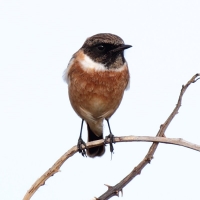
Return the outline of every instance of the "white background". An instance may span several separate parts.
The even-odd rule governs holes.
[[[62,80],[62,75],[71,57],[82,45],[86,38],[95,34],[107,32],[116,34],[123,38],[126,44],[130,44],[134,47],[125,51],[125,57],[128,62],[131,75],[131,83],[130,88],[125,94],[122,102],[118,110],[110,120],[112,131],[116,136],[136,135],[143,136],[155,136],[160,126],[167,118],[176,104],[181,87],[195,74],[200,72],[200,1],[173,0],[165,1],[155,0],[149,1],[111,0],[94,1],[90,0],[57,1],[37,0],[33,1],[11,0],[0,0],[0,7],[0,200],[7,200],[22,199],[26,192],[39,177],[53,165],[55,161],[69,149],[77,143],[81,121],[71,107],[68,98],[67,84]],[[119,143],[114,145],[115,153],[111,162],[108,146],[106,153],[103,157],[94,159],[84,158],[78,153],[71,158],[61,167],[61,171],[49,179],[44,186],[39,189],[31,199],[36,200],[92,199],[94,196],[98,197],[108,189],[103,184],[115,185],[126,175],[142,160],[149,148],[150,143]],[[195,200],[200,198],[199,186],[200,174],[200,153],[186,148],[170,145],[160,144],[151,163],[130,184],[125,187],[123,200],[138,199],[136,200],[151,199],[158,200],[179,199],[186,200],[190,199]],[[166,137],[180,137],[194,143],[200,144],[200,80],[190,86],[184,97],[182,107],[166,132]],[[85,126],[83,131],[84,139],[86,140],[87,131]],[[105,122],[104,128],[105,136],[109,133]]]

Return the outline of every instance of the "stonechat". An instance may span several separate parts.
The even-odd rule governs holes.
[[[84,120],[86,121],[88,133],[88,142],[103,139],[103,123],[104,119],[107,121],[110,133],[108,137],[110,138],[110,150],[112,154],[114,149],[112,145],[114,138],[110,128],[109,119],[118,108],[122,99],[125,90],[128,86],[130,77],[127,63],[124,57],[124,50],[133,46],[129,45],[126,45],[120,37],[116,35],[108,33],[101,33],[90,37],[85,41],[83,45],[72,57],[64,74],[64,79],[68,84],[68,92],[70,101],[73,108],[80,118],[82,118],[80,136],[78,140],[78,145],[79,151],[83,156],[86,155],[85,151],[81,145],[86,143],[82,139],[82,129]],[[105,151],[104,145],[87,149],[87,155],[90,157],[102,156]]]

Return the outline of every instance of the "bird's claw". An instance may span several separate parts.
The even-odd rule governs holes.
[[[77,146],[79,153],[81,153],[84,158],[84,156],[87,157],[86,152],[86,151],[83,147],[82,149],[82,145],[85,146],[86,150],[87,148],[86,144],[82,139],[81,137],[80,139],[79,137]]]
[[[107,140],[110,139],[110,143],[109,141],[110,145],[110,150],[111,154],[114,153],[114,146],[113,148],[114,140],[114,136],[111,132],[109,135],[105,137],[105,139],[104,143],[106,144]]]

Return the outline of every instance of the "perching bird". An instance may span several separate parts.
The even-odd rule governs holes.
[[[88,132],[88,142],[96,140],[103,139],[103,120],[105,119],[108,123],[110,134],[110,144],[111,152],[113,152],[113,148],[112,144],[113,140],[113,135],[110,130],[109,119],[120,105],[124,92],[128,85],[130,77],[127,63],[124,57],[124,50],[130,48],[132,45],[125,45],[123,40],[119,36],[108,33],[100,33],[88,38],[80,49],[74,54],[69,63],[67,68],[64,73],[64,79],[68,84],[68,89],[69,97],[72,107],[82,120],[80,135],[78,142],[79,151],[83,156],[85,152],[80,145],[85,143],[82,139],[82,128],[84,120],[86,120]],[[89,157],[102,156],[105,151],[104,145],[87,149],[87,154]]]

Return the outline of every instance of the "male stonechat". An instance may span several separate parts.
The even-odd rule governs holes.
[[[114,139],[114,136],[111,131],[109,123],[109,119],[118,108],[122,99],[124,92],[128,85],[130,77],[127,63],[124,57],[124,50],[133,46],[129,45],[126,45],[120,37],[116,35],[108,33],[101,33],[90,37],[85,41],[83,45],[72,57],[64,74],[64,79],[68,84],[68,89],[69,97],[72,107],[82,120],[81,127],[80,136],[78,140],[78,147],[79,151],[84,157],[85,151],[81,146],[86,144],[82,139],[82,129],[84,120],[86,121],[88,133],[88,142],[103,139],[103,123],[104,119],[107,121],[110,133],[108,137],[110,138],[110,150],[112,154],[114,149],[112,144]],[[104,145],[102,146],[94,147],[87,149],[87,155],[90,157],[102,156],[105,151]]]

